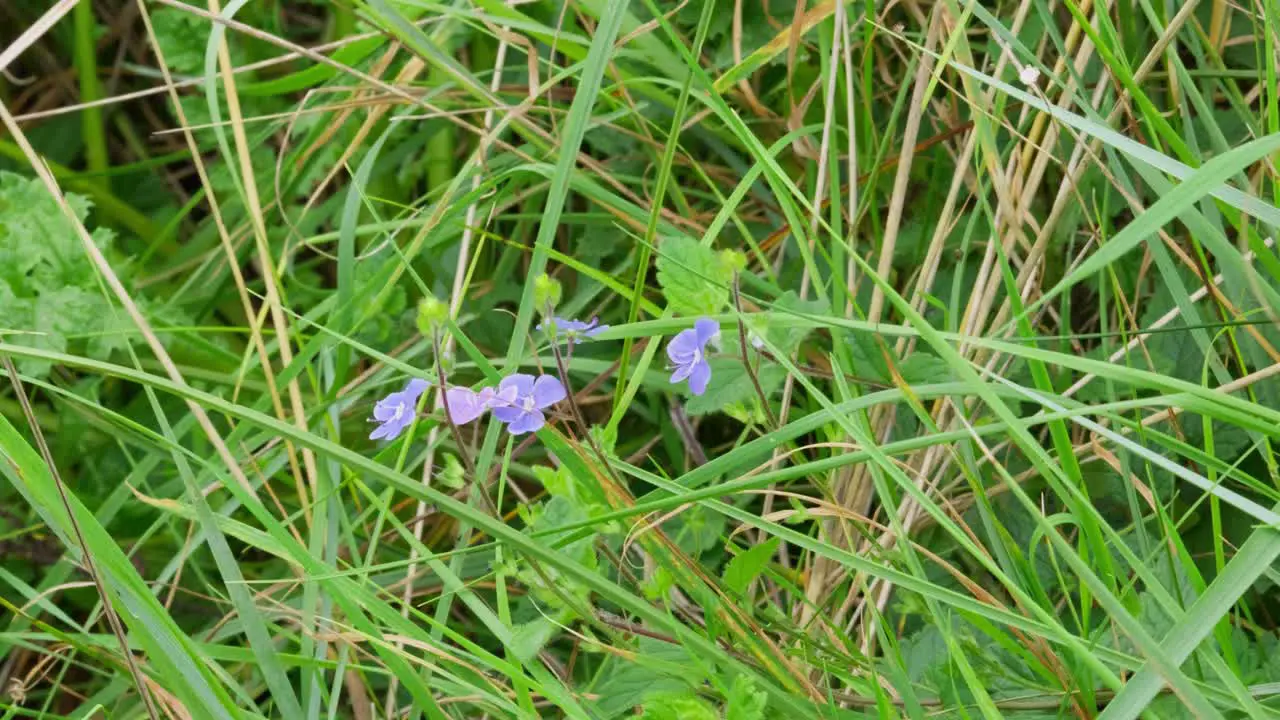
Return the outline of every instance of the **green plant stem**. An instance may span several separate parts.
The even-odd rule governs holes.
[[[80,103],[90,103],[103,98],[99,80],[94,33],[96,26],[92,3],[87,0],[80,0],[73,11],[74,31],[74,57],[79,79]],[[109,160],[102,109],[98,105],[81,110],[81,128],[84,145],[86,165],[91,173],[105,173],[109,165]],[[107,176],[103,174],[90,181],[109,192],[110,182]]]

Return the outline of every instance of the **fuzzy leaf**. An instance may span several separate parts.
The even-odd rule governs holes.
[[[659,248],[657,279],[671,308],[678,314],[689,316],[711,315],[723,311],[729,300],[729,286],[732,280],[732,274],[721,258],[710,248],[704,247],[690,237],[672,236],[663,239]]]
[[[131,335],[132,324],[123,312],[115,312],[105,303],[95,268],[86,254],[76,228],[38,180],[0,171],[0,331],[24,331],[7,338],[12,342],[30,347],[81,354],[97,359],[106,359],[112,351],[123,347]],[[91,205],[85,198],[70,193],[65,200],[79,221],[86,222]],[[99,228],[91,232],[92,242],[107,255],[111,252],[114,237],[110,230]],[[36,378],[48,374],[50,363],[28,359],[18,362],[23,372]],[[158,313],[172,324],[187,324],[177,308],[157,305]],[[134,295],[145,314],[153,305],[144,295]],[[127,273],[118,272],[126,282]]]
[[[660,695],[677,694],[702,681],[697,665],[683,647],[641,636],[637,643],[635,661],[619,657],[611,658],[608,666],[600,674],[600,682],[591,690],[600,698],[596,701],[597,713],[592,716],[615,718],[629,712],[633,707],[647,703],[647,698]]]

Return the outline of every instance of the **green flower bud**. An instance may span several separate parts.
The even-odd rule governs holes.
[[[743,271],[747,265],[747,258],[742,252],[734,250],[727,249],[721,251],[719,256],[722,263],[733,272],[737,273]]]
[[[428,296],[419,302],[417,321],[419,331],[425,336],[431,336],[438,329],[446,324],[449,318],[449,310],[446,304],[433,297]]]
[[[541,311],[550,312],[558,305],[562,297],[562,289],[560,283],[544,273],[535,278],[534,289],[535,306]]]

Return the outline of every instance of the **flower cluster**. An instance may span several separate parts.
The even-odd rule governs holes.
[[[447,390],[445,400],[451,421],[456,425],[472,422],[489,411],[515,435],[536,431],[545,425],[546,417],[543,411],[564,399],[568,394],[559,379],[549,375],[513,374],[501,380],[496,387],[484,387],[477,391],[462,387],[454,387]],[[394,439],[413,422],[418,398],[430,386],[426,380],[414,379],[402,390],[390,394],[375,405],[372,421],[380,424],[370,435],[370,439]]]
[[[544,411],[567,397],[566,389],[558,378],[548,375],[514,374],[504,378],[495,386],[488,386],[475,390],[464,387],[449,387],[444,398],[450,421],[456,425],[470,423],[490,411],[514,435],[537,431],[547,423]],[[719,324],[706,317],[695,320],[694,327],[678,332],[666,346],[673,371],[669,379],[673,384],[687,381],[691,393],[696,396],[705,393],[712,373],[707,353],[707,345],[716,342],[719,335]],[[375,405],[372,421],[379,423],[370,435],[370,439],[394,439],[414,421],[418,399],[430,385],[426,380],[414,378],[400,391],[391,393]],[[592,338],[609,328],[594,318],[584,321],[553,317],[548,328],[546,322],[537,326],[538,330],[551,329],[558,340],[564,339],[573,344]]]
[[[450,388],[446,394],[450,417],[454,424],[464,424],[479,418],[485,411],[491,411],[496,419],[506,424],[513,436],[536,431],[544,426],[546,421],[544,410],[561,401],[568,395],[561,381],[550,375],[533,376],[526,374],[514,374],[502,379],[496,387],[484,387],[477,391],[461,387]]]

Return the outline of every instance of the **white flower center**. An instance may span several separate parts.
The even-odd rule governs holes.
[[[525,397],[522,402],[522,407],[525,412],[529,412],[535,409],[535,401],[532,395]]]

